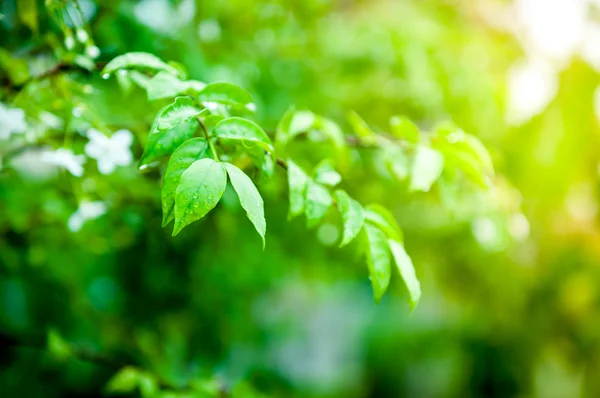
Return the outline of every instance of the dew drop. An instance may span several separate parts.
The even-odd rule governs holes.
[[[109,79],[110,75],[111,74],[106,73],[102,75],[102,78],[106,80],[107,79]]]

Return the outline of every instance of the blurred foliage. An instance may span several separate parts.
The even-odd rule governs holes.
[[[532,56],[521,36],[503,26],[514,16],[504,11],[512,2],[480,0],[331,0],[283,1],[235,0],[220,2],[148,0],[64,1],[3,0],[0,4],[0,340],[0,391],[3,396],[51,397],[103,395],[181,397],[229,396],[238,397],[480,397],[597,397],[600,393],[600,351],[598,191],[598,120],[593,108],[600,75],[589,58],[576,53],[555,68],[556,90],[539,112],[521,123],[508,123],[513,65]],[[443,134],[450,120],[481,139],[491,153],[496,173],[490,190],[479,190],[447,169],[429,192],[412,192],[401,163],[395,151],[351,151],[348,163],[339,165],[346,190],[361,203],[379,203],[390,209],[400,225],[424,292],[420,306],[410,315],[400,277],[394,279],[378,306],[374,304],[367,270],[352,244],[339,250],[339,220],[331,213],[316,230],[307,230],[302,219],[289,221],[285,178],[279,173],[261,186],[268,222],[266,251],[230,189],[216,209],[172,239],[170,231],[161,228],[160,169],[137,170],[114,141],[109,175],[99,172],[100,164],[91,157],[83,164],[76,154],[87,153],[84,131],[133,131],[133,158],[140,159],[153,118],[170,100],[149,101],[141,88],[122,78],[103,80],[98,71],[115,56],[141,50],[174,62],[171,67],[201,82],[227,81],[245,88],[255,100],[258,121],[271,136],[290,105],[339,121],[344,131],[403,132],[410,140],[412,128],[396,115],[412,119],[421,130]],[[306,171],[320,157],[323,146],[298,141],[292,154],[304,153]],[[47,148],[68,148],[69,156],[50,156]],[[584,2],[593,20],[598,10],[591,0]]]

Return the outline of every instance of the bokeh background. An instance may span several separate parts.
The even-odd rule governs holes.
[[[336,248],[337,225],[328,222],[316,230],[306,230],[303,220],[286,221],[287,203],[283,176],[264,188],[268,226],[266,251],[262,251],[257,237],[235,202],[227,199],[214,212],[173,239],[161,226],[159,172],[139,173],[133,165],[106,176],[91,171],[79,179],[38,164],[35,149],[21,151],[0,174],[0,395],[4,397],[99,397],[115,370],[112,364],[59,355],[62,338],[84,353],[120,359],[151,372],[175,393],[197,380],[217,379],[226,386],[247,385],[247,396],[292,397],[600,397],[600,237],[598,227],[600,152],[600,2],[593,0],[361,0],[79,1],[103,62],[128,51],[146,51],[183,64],[195,80],[236,82],[254,95],[261,124],[271,131],[290,104],[332,117],[347,130],[346,113],[354,109],[377,131],[386,131],[391,115],[407,115],[424,130],[449,119],[483,140],[497,167],[492,190],[467,189],[449,193],[440,183],[427,193],[412,194],[374,160],[346,183],[349,191],[364,203],[379,202],[391,209],[402,227],[424,291],[420,306],[410,315],[404,289],[397,276],[380,304],[374,305],[366,268],[352,250]],[[40,2],[38,33],[19,20],[19,0],[0,1],[0,100],[24,108],[33,135],[54,144],[64,141],[66,131],[84,130],[91,120],[143,136],[160,104],[149,103],[140,89],[125,94],[114,80],[104,81],[95,73],[65,73],[23,89],[18,83],[19,61],[35,76],[57,62],[47,49],[62,46],[63,34],[49,20]],[[73,233],[67,223],[83,198],[102,202],[108,210]],[[44,347],[49,330],[55,338],[53,352]],[[132,148],[138,157],[142,149],[137,139]],[[3,155],[16,149],[0,143]]]

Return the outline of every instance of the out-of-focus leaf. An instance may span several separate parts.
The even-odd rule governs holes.
[[[132,392],[137,388],[139,380],[140,371],[132,366],[126,366],[118,371],[108,382],[105,388],[107,393],[128,393]]]
[[[326,159],[317,164],[314,170],[313,175],[315,181],[321,184],[330,186],[334,186],[340,183],[342,179],[341,175],[336,171],[332,160]]]
[[[410,187],[411,191],[421,191],[425,192],[429,191],[431,187],[440,176],[443,170],[444,162],[444,157],[439,151],[425,146],[419,146],[416,151],[412,166]]]
[[[170,73],[181,78],[185,78],[178,69],[164,62],[153,54],[142,52],[130,52],[117,57],[110,61],[101,72],[106,76],[123,69],[132,69],[157,73],[163,71]]]
[[[9,51],[0,47],[0,69],[4,70],[7,74],[10,80],[15,84],[22,84],[26,82],[30,77],[29,67],[26,60],[14,57],[12,55]]]
[[[410,300],[411,308],[414,309],[420,300],[421,294],[421,290],[420,283],[416,276],[415,270],[412,261],[406,252],[403,245],[399,242],[391,239],[388,241],[391,252],[395,262],[399,270],[401,276],[408,290]]]
[[[367,223],[364,227],[367,245],[366,250],[368,268],[374,295],[375,302],[378,303],[388,288],[391,277],[391,258],[387,240],[385,234],[378,228]]]
[[[397,222],[389,210],[382,206],[377,204],[368,204],[365,209],[365,220],[370,223],[376,226],[385,233],[387,237],[398,241],[403,242],[403,234]]]
[[[395,136],[399,138],[404,139],[409,142],[414,144],[418,143],[420,139],[420,135],[418,127],[409,119],[403,116],[393,116],[390,120],[391,133]]]
[[[344,246],[351,242],[359,233],[363,227],[365,219],[363,207],[358,202],[353,199],[343,190],[337,190],[334,194],[338,209],[343,221],[343,228],[342,239],[340,243],[340,247]]]
[[[374,135],[374,133],[365,121],[356,113],[356,112],[352,111],[348,113],[347,118],[353,130],[358,136],[363,138],[370,137]]]
[[[207,84],[203,89],[198,92],[197,97],[198,101],[205,102],[214,102],[229,105],[240,105],[247,106],[253,103],[253,100],[250,94],[240,87],[231,83],[221,82]]]
[[[289,197],[289,206],[288,219],[291,219],[303,213],[306,207],[305,194],[308,183],[310,179],[306,173],[290,159],[287,160],[288,169],[287,171],[288,175]]]
[[[175,223],[173,236],[177,235],[183,228],[193,222],[202,218],[217,205],[225,190],[227,182],[227,176],[226,171],[222,163],[213,160],[209,158],[205,158],[196,161],[184,171],[181,177],[180,182],[176,190],[175,205],[174,211],[175,217]]]
[[[309,180],[307,184],[305,196],[305,210],[308,228],[311,228],[317,225],[323,218],[326,215],[327,211],[334,201],[329,191],[324,186],[313,181]]]
[[[175,194],[183,173],[192,163],[209,155],[209,150],[207,142],[202,138],[194,138],[185,142],[174,151],[169,161],[164,175],[162,191],[161,195],[163,216],[162,227],[166,226],[174,217]]]
[[[48,351],[53,358],[58,361],[64,361],[71,357],[72,353],[72,349],[70,344],[65,341],[55,330],[49,330],[47,337],[47,347]]]
[[[264,212],[264,203],[260,194],[251,179],[241,170],[235,166],[229,163],[223,163],[232,185],[238,196],[242,207],[246,212],[247,216],[261,237],[264,249],[265,244],[266,222]]]
[[[38,13],[37,0],[19,0],[16,2],[18,9],[18,14],[21,21],[32,30],[33,33],[37,34],[38,30]]]
[[[237,117],[231,117],[223,120],[216,125],[214,129],[214,133],[219,139],[242,144],[245,142],[253,143],[258,145],[266,151],[273,152],[271,141],[267,134],[255,123],[249,120]]]
[[[171,73],[163,71],[160,71],[146,83],[146,87],[148,99],[151,100],[174,97],[178,95],[196,93],[207,86],[203,83],[195,80],[181,81]]]

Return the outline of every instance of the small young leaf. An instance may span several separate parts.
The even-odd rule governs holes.
[[[347,118],[352,128],[357,135],[364,138],[373,136],[375,134],[364,120],[356,112],[352,111],[348,113]]]
[[[443,170],[444,162],[444,157],[440,152],[431,148],[424,146],[419,146],[416,153],[412,166],[410,187],[411,191],[421,191],[425,192],[429,191],[431,187],[440,176]]]
[[[371,204],[366,206],[365,211],[365,220],[381,229],[390,239],[394,239],[403,243],[403,233],[392,214],[387,209],[380,205],[376,204]]]
[[[223,120],[216,125],[214,129],[214,132],[216,136],[223,140],[232,141],[243,144],[245,142],[250,142],[260,146],[263,150],[271,152],[273,149],[270,138],[267,135],[257,124],[249,120],[238,117],[231,117]]]
[[[340,183],[342,179],[341,175],[336,171],[333,162],[329,159],[325,159],[318,164],[313,172],[314,180],[319,183],[330,186],[334,186]]]
[[[305,194],[308,183],[310,179],[306,173],[290,159],[287,160],[288,168],[289,199],[290,203],[288,215],[289,220],[301,214],[305,211]]]
[[[160,71],[152,78],[147,82],[146,87],[148,98],[149,100],[153,100],[173,97],[190,92],[197,92],[203,89],[206,85],[201,82],[192,80],[186,81],[182,81],[172,74],[164,71]]]
[[[177,235],[184,227],[195,221],[200,219],[216,206],[225,191],[227,180],[227,175],[224,167],[221,163],[209,158],[205,158],[196,161],[186,170],[182,174],[179,185],[176,190],[174,214],[175,214],[175,223],[173,236]]]
[[[126,366],[118,371],[108,382],[105,388],[107,393],[128,393],[132,392],[137,388],[139,380],[140,371],[132,366]]]
[[[378,303],[388,288],[391,277],[391,258],[389,249],[385,234],[375,226],[369,224],[365,224],[364,229],[366,233],[366,237],[367,245],[366,250],[369,273],[374,295],[375,302]]]
[[[391,239],[388,241],[391,252],[409,293],[411,309],[415,308],[419,301],[421,296],[421,289],[419,281],[416,276],[415,270],[412,262],[401,243]]]
[[[390,119],[391,133],[395,136],[399,138],[404,139],[409,142],[415,144],[419,142],[420,137],[419,128],[411,121],[407,118],[402,116],[395,116]]]
[[[170,154],[184,142],[192,138],[198,127],[198,122],[192,119],[192,120],[185,121],[174,127],[166,130],[159,130],[153,127],[148,136],[144,151],[139,163],[139,167],[149,164],[162,157]]]
[[[353,199],[343,190],[337,190],[334,194],[338,209],[343,221],[343,227],[342,240],[340,244],[340,247],[344,246],[353,240],[359,233],[363,227],[365,219],[363,207],[358,202]]]
[[[160,131],[172,128],[183,122],[187,121],[200,115],[208,112],[207,110],[196,107],[193,100],[189,97],[185,96],[175,98],[173,103],[161,109],[158,114],[157,118],[155,121],[155,128]]]
[[[344,136],[342,131],[338,124],[329,119],[320,116],[319,121],[320,129],[324,134],[334,145],[338,150],[344,149],[345,143]]]
[[[16,3],[17,5],[19,18],[25,25],[31,29],[33,33],[37,34],[38,30],[38,11],[37,0],[20,0]]]
[[[47,337],[47,348],[50,354],[55,360],[60,361],[64,361],[71,357],[72,353],[72,349],[71,345],[64,340],[55,330],[49,330]]]
[[[476,137],[470,134],[466,134],[464,143],[469,152],[478,160],[483,167],[484,171],[488,174],[492,176],[494,175],[494,168],[492,160],[489,153],[485,147],[480,140]]]
[[[163,184],[161,193],[163,217],[162,226],[165,227],[174,217],[175,195],[183,172],[195,161],[209,156],[209,151],[207,142],[202,138],[194,138],[185,142],[174,151],[167,165],[163,179]]]
[[[246,106],[253,103],[253,100],[250,94],[240,87],[231,83],[221,82],[207,84],[203,89],[198,92],[197,99],[201,102],[214,102],[229,105],[241,105]]]
[[[265,245],[266,222],[264,214],[264,202],[257,189],[250,178],[241,170],[232,164],[228,163],[224,163],[224,166],[229,176],[231,183],[239,198],[241,206],[246,210],[247,217],[248,217],[263,240],[263,250]]]
[[[178,69],[164,62],[152,54],[141,52],[130,52],[117,57],[108,63],[103,70],[102,75],[108,75],[122,69],[133,69],[141,71],[157,72],[164,71],[172,74],[181,78],[185,78]]]
[[[326,215],[327,211],[333,202],[333,198],[327,189],[323,186],[309,179],[306,189],[305,200],[305,206],[307,222],[307,227],[311,228],[317,225],[323,218]]]

